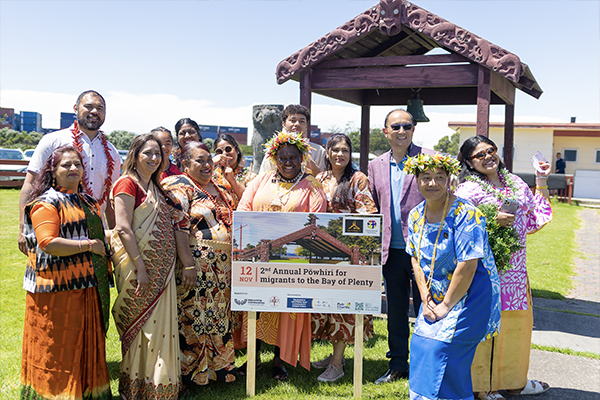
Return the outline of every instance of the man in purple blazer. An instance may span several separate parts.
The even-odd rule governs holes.
[[[417,315],[421,302],[419,291],[414,280],[410,256],[405,251],[407,236],[407,225],[408,215],[412,208],[424,200],[419,191],[414,176],[403,172],[404,164],[406,158],[420,153],[435,154],[432,150],[422,148],[412,143],[415,126],[411,114],[401,109],[390,111],[386,117],[383,131],[391,146],[391,150],[370,162],[368,169],[371,191],[379,212],[384,215],[382,256],[383,272],[387,303],[389,352],[385,355],[390,359],[388,372],[376,380],[375,384],[389,383],[400,378],[408,378],[409,300],[411,281],[413,289],[413,306]]]

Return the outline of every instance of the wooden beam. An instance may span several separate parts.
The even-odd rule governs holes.
[[[513,155],[514,139],[514,104],[507,104],[505,107],[504,139],[504,163],[507,169],[511,172],[513,171]]]
[[[478,77],[477,106],[477,123],[476,134],[488,137],[489,135],[489,122],[490,100],[491,95],[490,80],[490,70],[482,66],[479,66]]]
[[[312,75],[312,89],[353,89],[388,88],[435,87],[474,86],[478,81],[478,67],[474,65],[447,65],[441,66],[400,67],[380,67],[349,69],[335,69],[315,70]],[[488,89],[489,87],[489,69],[488,71]]]
[[[313,73],[311,68],[309,68],[301,73],[300,82],[300,104],[306,106],[310,111],[311,107],[311,95],[312,89]],[[310,139],[310,132],[306,132],[308,136]]]
[[[360,106],[363,105],[363,90],[356,89],[346,90],[338,90],[334,89],[326,90],[316,90],[316,89],[312,92],[325,96]]]
[[[338,59],[326,60],[314,66],[315,70],[319,69],[342,68],[363,67],[386,66],[397,66],[423,64],[439,64],[450,63],[469,62],[470,60],[461,55],[455,54],[449,54],[447,55],[427,55],[405,56],[379,57],[344,59]]]
[[[422,88],[419,92],[421,98],[424,102],[424,106],[439,105],[474,105],[477,101],[477,86],[472,87],[432,88]],[[412,89],[405,88],[392,89],[364,89],[364,104],[373,105],[391,105],[406,104],[414,93]],[[507,104],[492,91],[491,98],[491,104]],[[321,95],[329,96],[329,90],[315,90]],[[337,98],[335,95],[330,97]]]
[[[510,81],[499,74],[495,72],[491,72],[490,82],[491,90],[507,104],[514,105],[515,97],[515,87]]]
[[[370,137],[370,106],[364,104],[361,108],[361,124],[360,147],[360,170],[366,175],[368,172],[368,161]]]

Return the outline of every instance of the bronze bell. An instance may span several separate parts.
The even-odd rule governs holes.
[[[413,121],[418,122],[430,122],[429,118],[424,114],[423,106],[423,102],[420,98],[419,93],[413,93],[412,98],[408,100],[407,105],[407,111],[413,116]]]

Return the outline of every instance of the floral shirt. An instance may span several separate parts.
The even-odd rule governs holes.
[[[339,199],[332,199],[329,186],[328,171],[319,173],[316,178],[322,185],[323,190],[326,195],[328,203],[327,212],[344,213],[349,213],[370,214],[377,213],[377,208],[371,194],[368,177],[360,171],[355,172],[351,179],[349,192],[347,194],[347,208],[341,206]]]
[[[516,197],[520,203],[515,216],[514,226],[524,246],[526,245],[526,235],[537,231],[552,220],[552,211],[549,201],[539,193],[534,195],[525,182],[515,175],[511,174],[517,189]],[[522,310],[528,309],[527,301],[528,283],[526,264],[526,247],[512,255],[510,262],[514,267],[500,275],[501,289],[501,303],[503,311]],[[494,195],[483,190],[477,182],[465,181],[458,186],[455,195],[469,200],[475,205],[486,203],[501,205],[501,200]],[[506,194],[510,189],[506,186],[503,190]]]

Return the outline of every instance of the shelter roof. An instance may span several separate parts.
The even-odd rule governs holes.
[[[302,72],[308,69],[335,65],[336,60],[359,59],[368,59],[372,66],[395,65],[406,56],[422,56],[413,59],[425,64],[435,62],[436,55],[424,55],[437,47],[443,49],[452,54],[439,60],[444,63],[469,63],[481,65],[507,79],[512,85],[536,98],[542,94],[542,90],[536,81],[527,64],[521,62],[518,56],[436,15],[405,0],[381,0],[379,4],[372,7],[279,63],[276,70],[277,83],[281,84],[290,79],[299,80]],[[364,63],[357,62],[354,67],[365,67]],[[386,64],[386,59],[393,60],[394,64]],[[354,66],[345,62],[344,67]],[[416,62],[407,62],[406,65]]]

